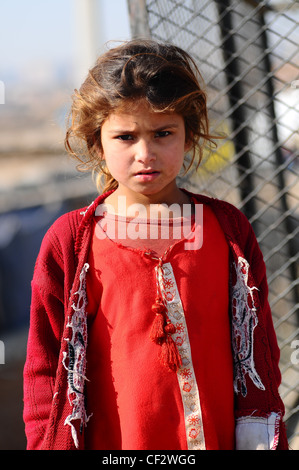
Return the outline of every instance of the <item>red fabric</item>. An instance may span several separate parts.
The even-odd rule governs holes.
[[[65,373],[59,366],[63,349],[66,345],[63,339],[66,335],[66,322],[70,291],[75,273],[77,260],[74,251],[74,240],[78,223],[82,217],[78,211],[64,215],[57,220],[44,237],[36,263],[32,284],[32,295],[30,321],[26,361],[24,369],[24,419],[28,450],[37,450],[49,446],[45,441],[45,435],[51,440],[54,433],[59,432],[55,437],[55,447],[59,449],[70,449],[74,447],[70,434],[65,432],[64,421],[70,411],[67,400],[62,407],[58,407],[59,423],[54,430],[49,421],[50,414],[54,412],[55,404],[54,396],[57,391],[57,383],[60,391],[66,396],[67,384],[65,380],[58,380]]]
[[[176,373],[170,372],[161,365],[158,358],[159,346],[150,340],[150,332],[154,317],[151,307],[155,301],[156,287],[155,268],[157,261],[145,256],[138,250],[124,248],[109,239],[99,240],[95,229],[89,261],[90,268],[87,278],[87,294],[89,301],[89,349],[87,355],[87,411],[93,414],[86,431],[86,447],[92,449],[187,449],[183,407]],[[228,247],[223,233],[210,208],[206,206],[204,210],[203,231],[204,240],[201,249],[185,251],[185,240],[175,243],[164,260],[172,265],[185,313],[202,410],[205,440],[207,449],[234,449],[234,409],[232,361],[228,310],[229,298],[228,275]]]
[[[192,234],[192,230],[195,220],[195,215],[179,217],[160,219],[157,218],[143,219],[139,217],[124,217],[109,213],[96,218],[96,235],[98,240],[102,240],[108,237],[121,244],[133,248],[155,252],[158,256],[162,256],[169,246],[185,236]]]
[[[79,210],[66,214],[56,221],[44,238],[36,265],[32,286],[31,318],[26,361],[24,372],[24,418],[28,449],[74,449],[75,445],[71,433],[71,428],[65,424],[65,419],[72,411],[67,394],[68,374],[63,364],[64,355],[68,353],[67,340],[70,336],[69,320],[73,313],[72,305],[79,287],[80,274],[88,258],[92,234],[92,222],[96,208],[108,195],[101,195],[88,209]],[[195,196],[198,202],[209,205],[215,214],[225,235],[230,251],[230,258],[237,263],[238,256],[243,256],[250,265],[248,285],[258,287],[255,296],[258,306],[257,312],[259,323],[254,333],[254,352],[255,366],[266,389],[263,393],[252,389],[250,377],[246,376],[248,391],[246,398],[235,394],[235,413],[243,415],[250,414],[250,409],[259,410],[264,416],[273,411],[284,414],[284,407],[278,393],[280,374],[278,366],[279,352],[267,297],[267,287],[264,262],[251,227],[244,215],[234,207],[227,203],[202,196]],[[286,432],[281,423],[278,449],[287,449]],[[79,449],[84,449],[84,429],[82,433],[78,432]]]

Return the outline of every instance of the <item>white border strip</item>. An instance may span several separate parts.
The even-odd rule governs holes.
[[[180,388],[184,411],[187,443],[189,450],[206,450],[199,394],[196,379],[192,362],[191,350],[186,321],[184,312],[172,267],[170,263],[164,263],[161,269],[156,268],[156,272],[159,285],[167,307],[169,318],[176,328],[176,332],[172,336],[178,348],[182,361],[182,365],[177,372],[178,383]]]

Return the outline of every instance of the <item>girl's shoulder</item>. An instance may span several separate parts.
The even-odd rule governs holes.
[[[63,258],[66,253],[74,251],[74,245],[80,223],[80,210],[73,210],[75,211],[67,212],[56,219],[46,232],[42,240],[38,256],[36,262],[35,271],[38,269],[45,269],[49,267],[51,269],[56,265],[63,265]]]
[[[227,238],[227,239],[236,241],[241,246],[245,246],[249,239],[255,240],[255,236],[252,227],[247,217],[242,211],[232,204],[226,201],[199,194],[191,194],[197,203],[201,203],[209,206],[218,220],[219,223]]]
[[[84,207],[73,210],[65,213],[58,218],[56,220],[50,228],[49,231],[50,233],[54,233],[58,235],[62,234],[67,236],[69,234],[72,238],[76,238],[77,233],[81,226],[87,224],[91,219],[97,206],[102,198],[102,196],[97,196],[92,203]]]
[[[73,243],[83,236],[84,231],[90,227],[96,208],[106,196],[106,194],[95,197],[92,203],[82,208],[80,208],[67,212],[59,217],[51,226],[46,234],[45,238],[54,243],[58,242],[64,245],[71,243]]]
[[[200,194],[188,193],[197,201],[195,202],[208,205],[216,214],[216,215],[222,219],[233,217],[240,223],[244,223],[246,225],[250,225],[248,220],[244,213],[234,205],[224,200],[219,199],[204,195]]]
[[[74,239],[76,238],[76,234],[80,225],[82,221],[85,209],[75,209],[75,210],[67,212],[63,214],[55,220],[53,224],[52,224],[47,232],[46,236],[49,240],[53,240],[58,239],[60,242],[65,241],[70,238]]]

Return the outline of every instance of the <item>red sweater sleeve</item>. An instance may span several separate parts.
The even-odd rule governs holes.
[[[32,284],[32,293],[29,334],[27,348],[27,356],[24,369],[24,414],[25,430],[27,438],[27,449],[40,449],[46,431],[53,398],[55,378],[64,323],[64,303],[65,299],[63,255],[55,229],[51,227],[43,240],[35,268]]]
[[[259,321],[263,323],[270,350],[274,375],[276,380],[277,388],[281,382],[281,374],[279,368],[280,351],[278,345],[268,298],[268,286],[266,274],[266,268],[262,253],[257,241],[255,234],[251,225],[245,215],[238,209],[227,202],[214,200],[207,200],[212,206],[217,215],[218,219],[221,221],[221,225],[231,243],[232,247],[237,242],[235,247],[242,250],[242,255],[244,255],[250,266],[253,277],[254,286],[258,289],[258,293],[260,305],[261,318]]]
[[[267,280],[266,267],[261,250],[258,244],[254,233],[252,227],[248,224],[248,234],[246,242],[246,248],[245,248],[254,278],[256,282],[256,286],[258,290],[261,309],[263,313],[262,319],[266,331],[272,359],[273,371],[275,376],[277,388],[280,386],[281,380],[281,373],[279,368],[280,350],[278,346],[276,335],[273,323],[272,313],[270,307],[268,299],[268,284]]]

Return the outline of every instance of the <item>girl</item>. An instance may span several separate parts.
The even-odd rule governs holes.
[[[84,166],[92,170],[99,185],[104,183],[104,191],[88,208],[71,212],[58,219],[45,236],[36,264],[32,286],[31,320],[24,376],[24,417],[29,449],[254,449],[288,449],[282,420],[284,407],[278,392],[281,376],[278,368],[279,354],[267,297],[267,286],[264,261],[249,222],[236,208],[225,202],[190,193],[178,187],[176,181],[187,152],[192,155],[192,161],[199,165],[203,146],[212,142],[207,118],[206,97],[196,65],[186,52],[172,45],[135,40],[112,49],[100,57],[80,89],[74,95],[69,128],[66,137],[66,147]]]

